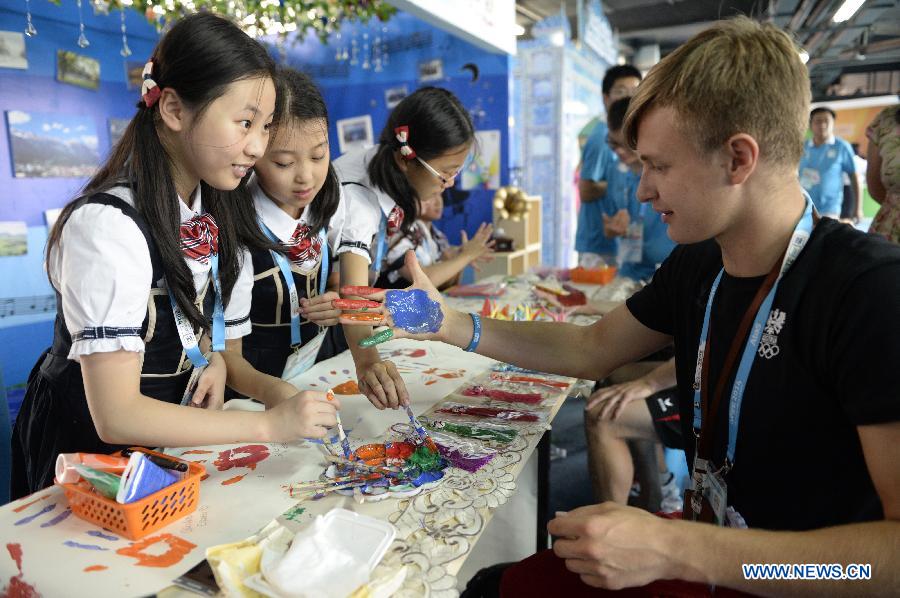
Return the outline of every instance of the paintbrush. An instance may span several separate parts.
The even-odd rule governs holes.
[[[324,496],[326,494],[339,490],[354,488],[358,488],[364,486],[369,482],[366,481],[356,481],[334,486],[315,489],[299,489],[295,495],[293,487],[290,492],[291,498],[296,498],[299,500],[306,500],[312,498]]]
[[[379,479],[385,477],[380,473],[366,473],[362,474],[355,474],[340,476],[323,480],[318,480],[303,482],[298,482],[291,485],[292,489],[302,490],[334,487],[349,483],[366,482]]]
[[[335,411],[336,422],[338,430],[338,433],[342,449],[346,458],[350,460],[352,453],[348,439],[345,433],[341,420],[339,412]],[[327,401],[333,401],[335,397],[332,389],[329,389],[326,394]]]
[[[432,452],[437,453],[438,451],[437,446],[425,430],[423,426],[419,423],[412,411],[411,407],[408,403],[405,408],[407,414],[413,427],[423,442],[424,445],[429,448]]]
[[[330,462],[347,466],[357,471],[377,473],[389,477],[402,477],[402,473],[400,469],[395,467],[385,466],[368,465],[362,462],[350,460],[337,456],[326,456],[326,460]]]

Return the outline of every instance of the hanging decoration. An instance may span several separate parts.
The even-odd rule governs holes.
[[[351,0],[91,0],[92,4],[106,10],[130,8],[142,14],[160,30],[170,23],[188,14],[200,11],[206,11],[228,16],[236,21],[240,27],[252,37],[294,34],[299,41],[309,34],[317,35],[322,42],[326,43],[330,35],[338,31],[343,22],[359,22],[366,23],[375,18],[382,22],[387,21],[397,10],[384,0],[369,0],[362,2]],[[81,0],[77,0],[80,7]]]
[[[32,22],[32,16],[30,10],[30,0],[26,0],[26,27],[24,31],[25,35],[29,37],[33,37],[37,35],[37,31]]]
[[[124,58],[129,57],[132,53],[128,45],[127,40],[127,35],[125,17],[125,12],[123,7],[120,12],[121,22],[122,44],[122,48],[119,54]]]
[[[77,41],[77,45],[81,48],[86,48],[91,44],[86,37],[84,30],[84,23],[82,11],[82,0],[75,0],[78,8],[79,24],[79,35]]]

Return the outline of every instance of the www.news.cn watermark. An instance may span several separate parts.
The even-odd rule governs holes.
[[[808,564],[742,564],[742,571],[745,579],[750,580],[871,580],[871,564],[849,564],[845,566],[837,564],[806,563]]]

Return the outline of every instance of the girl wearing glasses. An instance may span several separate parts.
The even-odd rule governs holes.
[[[408,234],[418,216],[418,202],[427,202],[455,184],[455,179],[466,163],[474,142],[474,128],[468,112],[450,91],[425,86],[403,99],[391,113],[375,147],[349,152],[334,162],[346,201],[345,215],[332,220],[332,225],[341,227],[341,240],[336,252],[340,263],[341,286],[366,286],[376,282],[384,265],[391,238],[399,234]],[[395,408],[410,401],[405,386],[394,365],[388,361],[382,362],[375,348],[360,348],[358,342],[372,333],[370,326],[346,326],[344,330],[356,365],[359,388],[377,408]]]

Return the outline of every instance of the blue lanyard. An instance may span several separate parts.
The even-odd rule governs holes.
[[[178,305],[171,290],[168,288],[168,294],[173,311],[173,315],[182,345],[185,353],[195,368],[208,366],[208,362],[200,350],[191,323],[187,319]],[[214,252],[210,257],[212,282],[214,290],[214,306],[212,326],[212,351],[221,353],[225,348],[224,338],[225,332],[224,310],[222,300],[222,294],[219,273],[218,255]]]
[[[295,282],[288,259],[281,252],[271,251],[272,257],[278,266],[287,285],[290,305],[291,331],[291,346],[301,345],[299,300]],[[329,266],[329,261],[326,229],[322,228],[318,234],[322,250],[321,270],[319,276],[319,294],[323,296],[326,290]],[[272,242],[279,243],[278,239],[260,218],[259,223],[263,231]]]
[[[386,243],[386,236],[388,224],[388,217],[382,212],[382,216],[378,233],[375,259],[371,265],[371,270],[376,273],[380,272],[382,262],[384,258]]]
[[[777,278],[766,296],[757,312],[741,357],[730,397],[728,422],[729,432],[727,451],[727,467],[734,463],[738,427],[743,397],[764,328],[769,317],[772,305],[780,280],[794,262],[806,244],[814,226],[813,207],[809,197],[805,196],[806,203],[804,212],[793,233]],[[713,301],[724,271],[724,267],[718,274],[712,286],[706,306],[698,352],[694,383],[694,414],[693,425],[696,435],[702,430],[701,391],[704,354],[707,344],[711,311]]]

